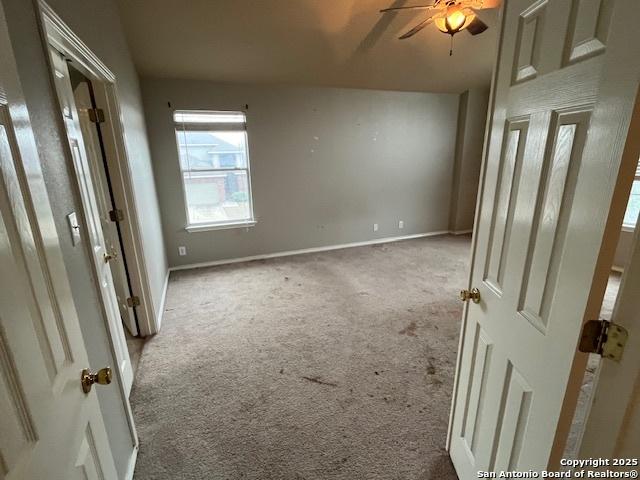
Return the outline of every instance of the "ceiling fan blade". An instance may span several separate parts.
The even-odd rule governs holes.
[[[400,35],[399,39],[406,39],[413,36],[414,35],[420,31],[428,25],[433,22],[433,17],[429,17],[401,36]]]
[[[380,10],[380,13],[383,13],[395,11],[418,10],[426,10],[430,9],[435,8],[435,5],[431,4],[433,5],[415,6],[390,7],[383,9]]]
[[[487,24],[485,24],[477,15],[466,28],[469,33],[474,36],[482,33],[489,28]]]

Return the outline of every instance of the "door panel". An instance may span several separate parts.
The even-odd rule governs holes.
[[[638,56],[626,63],[617,60],[632,39],[629,17],[640,15],[640,4],[629,1],[506,0],[503,7],[503,20],[494,85],[494,97],[477,222],[474,234],[474,256],[470,285],[481,291],[481,304],[470,304],[465,311],[450,434],[450,453],[461,480],[477,478],[477,470],[542,470],[547,467],[565,394],[610,204],[640,72]],[[613,30],[617,34],[615,47],[609,46]]]
[[[565,65],[603,52],[606,46],[611,20],[611,15],[614,1],[609,0],[572,0],[570,25],[565,50]]]
[[[97,200],[88,159],[83,141],[67,65],[61,54],[56,50],[51,48],[52,65],[54,69],[54,77],[65,125],[83,205],[83,220],[86,225],[89,237],[85,240],[88,244],[92,258],[101,300],[107,320],[118,369],[127,397],[130,392],[133,380],[133,371],[130,359],[110,268],[108,257],[112,253],[107,251],[106,245],[100,222],[100,211]]]
[[[22,204],[12,201],[14,205],[14,219],[17,229],[24,234],[25,250],[33,254],[26,257],[26,264],[29,275],[29,287],[38,300],[38,308],[34,311],[33,326],[37,335],[39,349],[46,361],[45,367],[51,386],[55,383],[58,376],[66,364],[73,362],[70,341],[57,298],[51,291],[52,279],[52,274],[42,254],[43,250],[43,240],[31,232],[26,209]],[[18,177],[13,162],[13,153],[11,149],[9,124],[5,106],[0,106],[2,113],[0,131],[0,165],[6,176],[5,182],[8,198],[19,198],[21,185],[17,182]]]
[[[498,175],[495,204],[495,208],[492,214],[490,238],[484,277],[485,282],[499,295],[502,291],[502,285],[506,255],[506,250],[509,244],[509,240],[518,189],[521,176],[522,160],[527,137],[528,121],[522,119],[507,122],[505,141]]]
[[[581,156],[589,120],[589,112],[555,111],[552,115],[551,127],[548,136],[549,141],[542,164],[536,194],[536,198],[530,221],[532,225],[525,253],[525,263],[519,295],[518,313],[543,333],[546,333],[552,301],[558,274],[559,264],[564,246],[570,211],[580,164]]]
[[[5,105],[0,105],[0,272],[0,407],[3,413],[0,417],[0,478],[9,480],[45,478],[82,478],[81,466],[91,465],[98,478],[117,478],[115,467],[108,443],[105,428],[95,392],[85,395],[81,389],[80,372],[89,364],[56,233],[51,227],[53,220],[41,174],[35,162],[30,163],[28,176],[19,155]],[[90,432],[90,455],[82,454],[82,446]]]

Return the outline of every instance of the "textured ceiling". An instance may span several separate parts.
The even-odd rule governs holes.
[[[454,55],[449,57],[450,36],[438,32],[432,24],[410,39],[398,40],[398,36],[427,16],[422,10],[381,15],[378,9],[390,6],[415,5],[421,1],[393,0],[119,0],[120,11],[137,68],[142,76],[213,80],[227,82],[258,83],[277,83],[436,92],[460,92],[470,87],[488,85],[496,48],[497,24],[497,9],[483,10],[480,17],[492,28],[475,38],[464,31],[454,37]]]

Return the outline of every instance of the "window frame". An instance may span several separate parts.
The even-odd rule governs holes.
[[[253,199],[251,179],[251,167],[247,126],[246,112],[238,111],[208,110],[186,110],[182,109],[172,111],[172,118],[181,184],[186,220],[185,231],[190,232],[197,232],[213,230],[240,228],[246,228],[254,226],[256,222],[253,206]],[[192,223],[187,196],[187,187],[185,181],[185,174],[200,173],[218,174],[245,170],[247,179],[247,187],[249,214],[249,218],[240,220]],[[244,136],[244,145],[246,161],[246,168],[222,168],[184,169],[181,157],[181,146],[178,139],[178,135],[194,131],[219,132],[229,131],[242,132]],[[224,116],[241,115],[245,119],[241,122],[207,122],[203,121],[189,122],[176,120],[176,116],[181,114],[185,115],[192,114],[207,114]]]
[[[630,232],[634,232],[637,227],[639,222],[638,221],[639,216],[636,220],[636,223],[632,224],[626,223],[623,222],[622,229],[624,231]],[[634,178],[632,182],[632,189],[633,187],[633,183],[637,182],[635,181],[640,181],[640,163],[639,163],[636,169],[635,175]],[[627,205],[625,208],[625,217],[626,215],[626,210],[628,206],[629,199],[628,198]]]

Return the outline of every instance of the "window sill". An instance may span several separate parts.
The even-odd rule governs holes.
[[[185,230],[190,233],[209,231],[218,230],[230,229],[243,228],[249,228],[255,226],[257,222],[255,221],[242,221],[244,222],[239,222],[219,224],[212,224],[192,225],[185,227]]]
[[[633,225],[624,225],[623,223],[622,230],[624,232],[628,232],[633,233],[635,230],[635,226]]]

